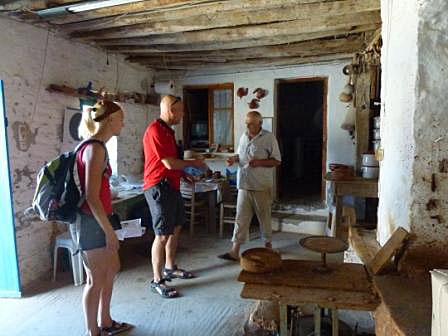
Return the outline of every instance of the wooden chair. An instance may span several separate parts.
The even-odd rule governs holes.
[[[201,220],[201,219],[206,220],[208,219],[208,212],[206,206],[206,202],[204,199],[198,198],[198,194],[195,191],[195,184],[191,184],[191,189],[181,189],[181,194],[184,201],[186,216],[187,214],[187,220],[190,225],[190,237],[193,237],[195,224]]]
[[[220,203],[219,227],[219,234],[220,238],[223,238],[224,223],[234,224],[235,220],[236,212],[236,203],[238,191],[235,186],[231,186],[226,182],[225,182],[222,189],[222,199]]]

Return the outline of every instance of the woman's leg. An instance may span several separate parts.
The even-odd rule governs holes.
[[[110,252],[107,261],[109,265],[108,270],[107,268],[104,284],[100,294],[99,311],[98,318],[99,316],[99,325],[102,327],[110,327],[112,324],[112,319],[110,313],[110,304],[112,295],[113,285],[114,279],[120,268],[120,263],[119,256],[117,251],[113,252]]]
[[[87,282],[84,288],[83,295],[83,306],[86,328],[89,336],[97,336],[100,332],[98,325],[98,312],[101,293],[106,280],[108,264],[107,263],[105,248],[100,248],[82,252],[87,276]]]

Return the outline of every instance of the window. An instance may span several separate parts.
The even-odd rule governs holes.
[[[221,84],[217,85],[188,87],[184,88],[184,98],[186,105],[184,120],[184,142],[186,148],[192,148],[198,150],[204,150],[214,145],[219,144],[222,149],[233,150],[234,146],[234,133],[233,84]]]

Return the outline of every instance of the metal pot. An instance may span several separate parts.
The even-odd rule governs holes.
[[[380,117],[378,116],[379,117],[374,117],[373,120],[373,127],[379,129],[380,127]]]
[[[380,129],[378,128],[374,128],[373,131],[373,139],[378,140],[380,140],[381,139],[380,134]]]
[[[379,177],[379,167],[374,167],[362,166],[361,169],[362,177],[368,179],[375,179]]]
[[[362,157],[362,164],[363,166],[372,167],[377,167],[379,166],[379,162],[376,159],[374,154],[363,154]]]

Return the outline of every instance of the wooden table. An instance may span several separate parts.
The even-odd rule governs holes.
[[[336,200],[336,208],[335,215],[336,229],[341,225],[342,219],[343,197],[346,196],[367,197],[374,198],[378,198],[378,179],[367,179],[360,177],[354,177],[351,179],[333,179],[329,173],[325,176],[325,180],[333,184],[333,189]]]
[[[319,307],[333,309],[345,309],[367,311],[374,311],[379,304],[379,300],[372,287],[370,278],[363,265],[349,263],[328,265],[333,271],[329,273],[320,273],[315,270],[321,262],[298,260],[283,260],[281,269],[271,273],[259,274],[242,271],[237,280],[245,283],[241,294],[242,298],[276,301],[280,303],[280,336],[287,336],[287,305],[315,304]],[[333,314],[333,321],[337,320],[337,314]],[[315,315],[317,321],[319,316]]]
[[[123,191],[119,192],[118,197],[112,200],[112,204],[113,212],[119,216],[121,220],[129,219],[129,212],[137,205],[143,202],[146,202],[143,191],[141,190],[131,190],[127,191]],[[143,206],[146,206],[146,203],[143,203]]]

